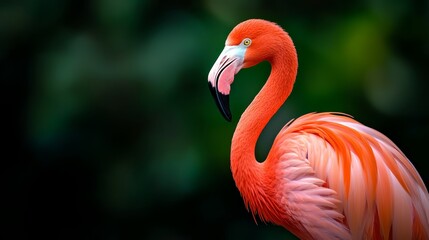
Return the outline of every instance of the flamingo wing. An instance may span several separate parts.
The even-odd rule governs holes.
[[[328,238],[332,239],[339,238],[346,239],[348,232],[355,239],[429,239],[429,230],[424,226],[429,226],[429,196],[426,188],[416,169],[394,143],[382,134],[346,116],[328,113],[312,113],[303,116],[286,125],[276,138],[266,162],[267,171],[275,171],[276,179],[273,184],[284,194],[277,197],[288,213],[288,217],[305,232],[315,239]],[[347,231],[341,230],[341,224]]]

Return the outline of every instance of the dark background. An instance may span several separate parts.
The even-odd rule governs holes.
[[[237,23],[249,18],[262,18],[276,22],[285,28],[294,40],[299,56],[299,72],[294,92],[263,133],[257,147],[257,158],[263,160],[276,134],[287,121],[309,112],[333,111],[349,113],[363,123],[379,130],[392,139],[410,159],[428,184],[429,169],[425,166],[429,129],[428,69],[429,57],[429,1],[387,0],[346,1],[334,0],[322,1],[238,0],[171,1],[110,0],[85,1],[65,0],[17,0],[0,2],[0,54],[2,163],[2,216],[6,223],[2,239],[136,239],[284,239],[292,236],[281,228],[260,222],[257,226],[245,207],[232,179],[229,167],[230,140],[239,116],[263,84],[270,70],[267,62],[240,72],[236,77],[230,98],[233,122],[227,123],[218,111],[207,87],[207,74],[223,47],[227,34]]]

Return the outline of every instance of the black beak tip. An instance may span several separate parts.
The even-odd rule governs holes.
[[[231,114],[227,116],[225,114],[224,116],[227,121],[230,122],[232,121],[232,117]]]
[[[221,110],[223,117],[224,117],[226,121],[231,122],[232,120],[232,116],[230,112],[222,112]]]
[[[210,81],[209,83],[209,88],[212,95],[215,101],[218,108],[222,114],[225,119],[229,122],[231,122],[232,118],[232,115],[230,111],[229,102],[229,95],[225,95],[221,93],[211,85]]]

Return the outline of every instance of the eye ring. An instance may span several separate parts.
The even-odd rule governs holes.
[[[243,45],[247,47],[251,45],[251,39],[247,38],[245,38],[242,43]]]

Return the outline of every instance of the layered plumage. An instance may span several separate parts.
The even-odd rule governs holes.
[[[265,163],[268,170],[265,176],[276,176],[271,181],[274,188],[286,193],[277,200],[282,202],[283,209],[295,209],[296,213],[290,210],[290,216],[284,215],[282,219],[306,219],[299,231],[308,231],[313,239],[333,239],[338,238],[345,239],[350,232],[355,239],[369,239],[373,238],[390,239],[428,239],[429,201],[425,186],[415,169],[398,147],[382,134],[347,117],[325,113],[304,115],[285,127],[278,135],[273,145],[273,150]],[[299,225],[302,220],[280,223],[286,227],[290,224]]]
[[[231,155],[231,168],[234,179],[248,209],[263,220],[281,225],[302,239],[429,239],[429,196],[426,188],[416,169],[396,145],[380,132],[366,126],[343,114],[333,113],[310,113],[290,122],[280,131],[275,140],[266,160],[260,163],[256,161],[254,153],[257,140],[264,127],[290,94],[297,72],[297,56],[293,43],[288,34],[275,24],[264,20],[248,20],[235,27],[228,37],[225,48],[213,67],[209,75],[209,85],[221,111],[227,119],[231,119],[227,98],[234,76],[242,67],[249,67],[267,59],[271,64],[272,70],[267,82],[241,117],[232,140]],[[227,90],[219,91],[220,86]]]

